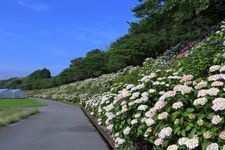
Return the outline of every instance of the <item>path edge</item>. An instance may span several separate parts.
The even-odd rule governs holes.
[[[80,106],[81,110],[82,110],[89,120],[94,126],[100,134],[105,142],[106,142],[110,149],[111,148],[113,150],[117,149],[115,148],[115,144],[111,137],[107,134],[105,132],[102,127],[98,125],[98,123],[94,117],[90,115],[90,112],[84,108],[85,107]]]

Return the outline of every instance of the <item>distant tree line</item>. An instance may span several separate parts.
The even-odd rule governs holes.
[[[129,30],[127,34],[121,37],[111,44],[107,50],[94,49],[87,53],[85,57],[77,58],[71,61],[70,66],[64,70],[56,77],[51,77],[50,71],[46,69],[38,70],[24,78],[14,78],[0,82],[0,88],[21,88],[30,90],[33,89],[39,89],[48,88],[77,81],[99,76],[106,73],[116,72],[118,70],[130,65],[136,66],[137,65],[141,65],[145,58],[150,57],[155,58],[178,43],[184,42],[188,40],[195,40],[198,35],[206,30],[211,26],[216,24],[223,20],[225,15],[225,0],[206,0],[202,1],[190,0],[184,0],[180,1],[176,0],[138,0],[136,7],[132,9],[134,15],[138,18],[138,22],[131,22]]]

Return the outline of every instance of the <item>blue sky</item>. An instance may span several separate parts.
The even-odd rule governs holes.
[[[96,48],[105,49],[114,41],[119,37],[127,33],[129,26],[126,21],[136,21],[131,10],[138,2],[135,0],[72,0],[0,0],[0,79],[4,79],[15,76],[24,76],[37,69],[46,68],[50,69],[54,76],[57,74],[70,64],[70,60],[71,60],[77,57],[85,56],[86,52]]]

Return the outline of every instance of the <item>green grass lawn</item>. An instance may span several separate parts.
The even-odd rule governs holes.
[[[14,109],[4,110],[0,110],[0,127],[6,126],[10,124],[18,121],[25,118],[38,112],[38,109],[34,108],[30,108],[32,109]]]
[[[37,107],[44,106],[45,104],[37,100],[29,98],[25,99],[0,99],[0,127],[6,126],[10,124],[18,121],[25,118],[38,112],[38,109],[36,108],[28,108],[31,107]]]
[[[44,104],[43,103],[39,101],[34,99],[29,98],[27,99],[0,99],[0,109],[3,108],[14,108],[29,107],[35,107],[44,106]]]

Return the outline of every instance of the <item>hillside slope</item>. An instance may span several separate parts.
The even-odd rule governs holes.
[[[206,38],[202,40],[188,42],[184,45],[178,45],[173,48],[157,59],[146,59],[142,67],[129,67],[120,73],[101,76],[101,77],[87,80],[46,90],[29,92],[32,96],[39,97],[76,102],[81,102],[79,103],[92,112],[91,114],[98,119],[98,124],[106,127],[115,141],[116,147],[132,149],[132,146],[143,145],[147,144],[151,148],[162,150],[163,149],[171,150],[182,149],[203,149],[212,150],[225,149],[225,110],[225,89],[224,85],[225,79],[225,22],[222,22],[218,31],[209,31]]]

